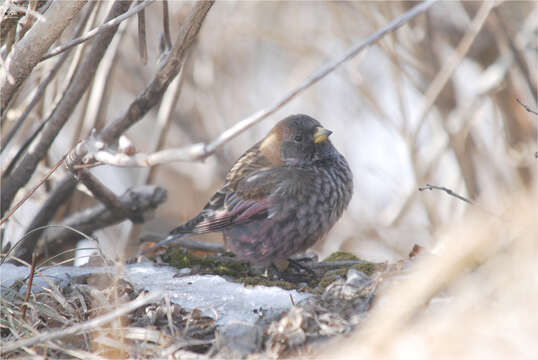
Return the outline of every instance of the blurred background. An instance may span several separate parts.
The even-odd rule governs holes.
[[[385,37],[350,60],[277,111],[267,119],[240,135],[203,162],[169,163],[150,170],[107,166],[94,168],[90,172],[119,196],[132,186],[150,183],[166,188],[169,200],[157,208],[153,219],[133,228],[129,220],[93,234],[111,258],[136,253],[140,236],[148,233],[163,234],[196,214],[222,184],[227,171],[237,158],[282,118],[295,113],[309,114],[333,131],[332,142],[347,157],[355,177],[354,196],[348,210],[322,243],[313,249],[323,257],[336,250],[345,250],[371,261],[394,261],[407,256],[415,243],[432,249],[437,235],[466,214],[469,204],[439,191],[417,191],[427,183],[447,187],[492,212],[502,207],[507,196],[519,190],[532,195],[536,184],[536,117],[517,101],[537,110],[537,7],[534,1],[500,1],[492,7],[482,2],[439,1],[426,12]],[[176,79],[163,97],[176,102],[169,117],[156,106],[125,133],[140,153],[210,141],[242,119],[271,104],[299,85],[321,66],[345,53],[348,49],[418,3],[412,2],[272,2],[226,1],[214,3],[185,62],[181,81]],[[80,140],[87,138],[92,128],[99,130],[126,110],[129,104],[148,86],[163,57],[163,13],[161,1],[146,7],[147,64],[140,55],[136,15],[121,25],[91,83],[27,185],[17,195],[13,204],[42,179],[51,166]],[[28,117],[1,153],[1,166],[4,171],[25,140],[53,108],[77,62],[88,53],[85,45],[70,50],[69,56]],[[20,240],[52,189],[67,171],[61,167],[10,219],[4,232],[4,241]],[[56,57],[38,63],[2,117],[2,138],[20,117],[37,85],[49,74]],[[57,44],[68,42],[84,16],[89,16],[87,30],[101,24],[112,2],[98,2],[91,12],[85,6],[63,33]],[[54,223],[60,223],[68,216],[96,204],[96,200],[80,185],[55,216]],[[193,6],[193,2],[169,1],[170,33],[173,41]],[[218,234],[199,238],[217,243],[222,238]],[[158,126],[161,117],[167,126]]]

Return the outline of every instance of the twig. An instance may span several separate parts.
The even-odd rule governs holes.
[[[521,102],[519,98],[517,98],[516,101],[528,112],[535,115],[538,115],[538,112],[535,111],[529,108],[528,106]]]
[[[7,146],[10,141],[26,119],[43,94],[46,88],[55,76],[62,65],[68,57],[70,53],[66,53],[61,56],[43,81],[39,85],[34,94],[31,100],[25,108],[23,114],[18,118],[16,122],[11,128],[8,133],[4,136],[0,142],[2,145],[0,152],[2,152]],[[83,19],[77,26],[75,30],[75,36],[79,36],[87,22],[97,2],[90,2],[89,6],[82,18]],[[46,122],[44,121],[28,139],[33,139]],[[12,161],[13,165],[16,161],[17,155],[22,154],[24,147],[23,146]],[[5,171],[1,176],[4,177],[8,177]],[[28,140],[26,146],[26,148],[30,143]],[[12,167],[11,163],[9,167]]]
[[[439,190],[444,191],[448,194],[457,198],[470,204],[473,204],[473,202],[466,198],[445,187],[437,186],[428,184],[427,183],[425,187],[419,187],[418,189],[419,191],[430,190]]]
[[[91,30],[84,35],[76,39],[74,39],[63,45],[57,47],[52,50],[41,57],[40,61],[42,61],[54,56],[55,56],[64,51],[83,42],[88,40],[102,32],[109,30],[113,28],[123,21],[136,14],[155,1],[156,0],[145,0],[144,2],[134,7],[121,15],[116,17],[97,27]]]
[[[25,318],[26,311],[29,298],[31,291],[36,265],[37,254],[35,251],[32,256],[32,261],[27,286],[24,302],[21,309],[21,317],[23,321]]]
[[[328,269],[334,268],[347,267],[355,265],[358,265],[367,264],[368,262],[364,260],[339,260],[337,261],[325,261],[312,263],[308,263],[308,265],[307,266],[313,269],[321,269],[330,268]]]
[[[291,292],[289,294],[290,301],[292,305],[292,306],[296,306],[293,298]]]
[[[495,1],[487,0],[482,3],[469,28],[444,66],[439,72],[431,83],[424,96],[425,100],[422,110],[418,119],[418,124],[414,133],[416,137],[424,124],[428,114],[447,83],[457,67],[461,62],[469,50],[476,37],[484,25],[489,14],[495,5]]]
[[[200,242],[192,240],[188,240],[178,239],[173,242],[172,245],[177,246],[183,247],[183,248],[202,251],[209,252],[221,253],[226,251],[226,248],[221,244],[204,242]],[[155,236],[155,237],[159,242],[163,238]],[[146,241],[152,240],[151,238],[149,239],[145,238]]]
[[[21,40],[16,43],[9,55],[7,61],[7,68],[4,69],[4,74],[0,74],[0,114],[2,114],[8,109],[8,105],[21,84],[27,78],[39,61],[43,53],[53,44],[86,2],[83,0],[78,1],[58,2],[53,2],[47,12],[47,22],[36,22]],[[12,74],[14,82],[10,83],[7,78],[6,73]]]
[[[5,354],[9,352],[23,347],[27,347],[48,341],[63,338],[67,336],[72,336],[84,331],[88,331],[104,325],[147,304],[155,301],[161,297],[162,293],[152,293],[154,294],[143,295],[132,301],[123,305],[118,309],[83,323],[64,329],[56,331],[46,332],[32,338],[20,340],[10,343],[4,343],[2,347],[0,347],[0,354]]]
[[[5,216],[0,220],[0,225],[2,225],[27,199],[31,197],[36,190],[49,178],[64,161],[67,155],[66,153],[45,176],[42,180],[29,191],[15,206],[10,209],[9,210]]]
[[[162,1],[163,11],[163,28],[164,40],[166,45],[166,49],[170,49],[171,47],[171,41],[169,25],[169,15],[168,4],[168,0],[164,0]]]
[[[37,242],[43,232],[44,226],[50,223],[50,222],[55,216],[61,205],[64,204],[71,195],[77,186],[77,182],[69,172],[53,189],[48,196],[46,200],[32,220],[25,231],[26,236],[24,242],[19,245],[15,251],[15,256],[28,262],[33,252],[37,245]]]
[[[91,51],[78,68],[72,80],[52,113],[45,128],[20,161],[10,177],[4,180],[1,185],[0,200],[0,211],[2,215],[10,206],[12,201],[19,189],[27,183],[41,160],[46,154],[50,146],[71,114],[73,110],[77,105],[80,99],[93,79],[93,75],[114,35],[117,28],[112,28],[107,31],[100,33],[98,37],[92,41]],[[114,18],[128,9],[130,2],[126,1],[118,1],[113,4],[107,18]],[[37,24],[28,32],[31,33]],[[69,4],[72,2],[67,2],[64,4]],[[21,42],[29,36],[27,35]]]
[[[121,134],[122,134],[131,126],[138,121],[155,105],[161,101],[162,96],[170,83],[178,73],[187,51],[194,42],[196,38],[207,13],[213,5],[213,1],[199,1],[194,4],[192,9],[181,29],[176,40],[165,61],[153,78],[147,88],[141,93],[137,97],[129,106],[125,113],[119,118],[115,120],[104,129],[100,135],[100,137],[105,144],[113,144]]]
[[[47,21],[46,17],[34,9],[17,5],[10,1],[9,5],[9,9],[13,11],[25,13],[27,16],[29,15],[37,19],[38,21],[43,22],[47,22]]]
[[[145,66],[147,63],[147,51],[146,30],[145,11],[143,8],[138,14],[138,31],[139,49],[140,55],[142,59],[142,62]],[[141,3],[141,0],[139,0],[138,3]]]
[[[165,189],[157,186],[148,185],[138,186],[129,189],[118,198],[122,207],[130,209],[135,216],[144,220],[151,217],[154,209],[166,200],[167,193]],[[63,220],[62,224],[68,226],[86,234],[91,234],[95,231],[111,225],[116,224],[127,219],[122,213],[108,209],[105,205],[100,204],[92,208],[81,211]],[[79,239],[80,235],[70,230],[61,229],[50,236],[54,243],[60,243],[73,241]]]
[[[136,223],[139,223],[143,221],[142,214],[138,214],[130,210],[130,207],[125,207],[117,196],[103,184],[92,174],[86,170],[80,170],[76,175],[81,182],[90,190],[94,197],[107,207],[111,212],[118,212],[121,217],[127,218]]]
[[[205,159],[222,146],[252,126],[256,124],[275,112],[305,90],[320,80],[328,74],[388,33],[396,29],[425,11],[438,0],[427,0],[408,11],[369,36],[363,41],[353,47],[347,52],[333,61],[320,68],[300,85],[284,96],[272,105],[242,120],[224,132],[210,143],[199,143],[176,149],[169,149],[150,154],[136,154],[130,157],[123,154],[115,154],[105,151],[99,151],[99,153],[89,154],[99,161],[116,166],[145,167],[176,161],[192,161]],[[105,130],[103,140],[107,143],[116,135],[123,132],[132,124],[129,119],[131,115],[127,114],[122,118],[116,121]],[[128,112],[137,112],[136,115],[140,116],[138,112],[143,111],[133,104]],[[151,91],[147,89],[139,98],[143,98]]]

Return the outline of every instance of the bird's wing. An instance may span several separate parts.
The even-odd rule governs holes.
[[[255,171],[246,177],[232,185],[228,183],[212,197],[199,215],[178,228],[172,230],[171,234],[202,233],[221,231],[227,228],[247,223],[251,221],[271,217],[277,210],[279,199],[278,195],[286,185],[293,177],[293,171],[288,168],[275,168]]]

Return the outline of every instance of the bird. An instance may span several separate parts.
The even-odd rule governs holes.
[[[305,251],[326,235],[347,208],[353,193],[353,176],[347,161],[337,150],[328,138],[333,133],[321,125],[316,119],[304,114],[295,114],[287,117],[277,123],[267,135],[244,153],[231,168],[225,179],[225,183],[209,200],[199,214],[172,230],[165,239],[155,245],[152,249],[160,248],[188,235],[223,232],[226,247],[240,259],[259,266],[269,266],[285,262],[294,255]]]

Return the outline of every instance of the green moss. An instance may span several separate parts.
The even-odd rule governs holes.
[[[165,259],[170,265],[179,268],[190,268],[198,266],[199,268],[198,274],[214,274],[234,278],[236,282],[244,284],[246,286],[277,286],[283,289],[290,290],[295,290],[317,294],[322,294],[329,285],[339,278],[345,278],[348,271],[351,268],[358,270],[370,276],[378,269],[378,264],[367,262],[337,269],[330,270],[322,274],[317,278],[310,281],[306,287],[298,284],[282,280],[270,280],[262,276],[252,274],[249,263],[243,263],[235,261],[231,261],[217,256],[207,256],[201,257],[189,251],[179,248],[173,250]],[[358,260],[358,258],[352,254],[338,251],[332,254],[323,261]]]
[[[353,260],[359,260],[356,256],[350,253],[342,251],[336,251],[338,252],[334,252],[328,256],[328,257],[323,260],[324,262],[333,261]]]
[[[362,264],[353,265],[353,266],[349,268],[352,268],[362,272],[367,275],[370,276],[377,270],[377,265],[376,263],[366,262]]]
[[[288,290],[303,290],[296,284],[292,283],[282,280],[270,280],[266,278],[259,276],[252,276],[250,277],[244,277],[237,279],[237,282],[241,283],[247,286],[255,286],[259,285],[264,286],[277,286],[283,289]]]
[[[212,274],[235,277],[245,276],[249,270],[249,264],[223,260],[216,257],[209,256],[201,257],[189,251],[181,249],[176,249],[165,259],[170,265],[179,268],[190,268],[194,266],[200,266],[200,274]]]
[[[200,265],[202,261],[200,257],[194,254],[181,249],[177,249],[172,251],[168,258],[167,256],[165,259],[171,266],[178,268],[189,268],[195,265]]]

